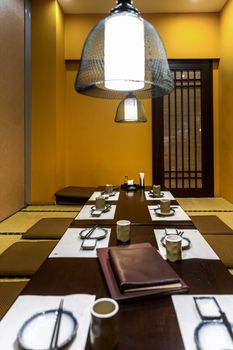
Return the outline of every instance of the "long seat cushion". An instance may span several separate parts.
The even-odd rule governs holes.
[[[225,265],[225,266],[230,268],[233,267],[233,235],[209,235],[209,234],[204,236],[207,241],[222,261]]]
[[[40,220],[23,234],[22,237],[24,239],[60,239],[70,225],[73,220],[73,218],[44,218]]]
[[[73,204],[75,203],[80,204],[84,204],[89,199],[93,192],[97,190],[97,188],[95,187],[83,187],[73,186],[69,186],[59,190],[55,193],[56,203],[59,204]]]
[[[10,282],[0,282],[0,321],[2,318],[8,310],[13,303],[17,297],[21,292],[28,282],[28,281],[14,281]]]
[[[15,243],[5,250],[0,256],[0,276],[12,276],[16,277],[23,276],[32,276],[39,268],[56,245],[58,241],[42,241],[28,242],[23,240]]]
[[[203,234],[217,235],[220,234],[233,234],[233,230],[228,226],[220,219],[216,216],[212,215],[207,215],[209,216],[190,216],[191,219],[194,224],[199,231]]]

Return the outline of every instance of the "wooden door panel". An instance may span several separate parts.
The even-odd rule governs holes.
[[[155,99],[152,104],[153,108],[153,182],[161,184],[165,188],[169,189],[177,196],[213,196],[213,127],[212,94],[212,62],[209,60],[175,60],[169,62],[175,82],[175,89],[171,94],[159,99]]]

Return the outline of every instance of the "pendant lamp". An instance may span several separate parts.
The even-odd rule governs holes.
[[[145,113],[144,108],[140,100],[135,96],[130,93],[129,94],[126,98],[121,101],[117,109],[116,115],[115,118],[115,122],[124,123],[132,123],[145,122],[147,121]]]
[[[165,50],[159,35],[150,23],[143,19],[138,11],[133,5],[133,0],[118,0],[108,16],[97,24],[88,35],[83,48],[79,70],[75,82],[75,88],[77,92],[94,97],[114,99],[125,99],[130,91],[137,98],[154,98],[168,94],[173,90],[174,85],[166,56]]]

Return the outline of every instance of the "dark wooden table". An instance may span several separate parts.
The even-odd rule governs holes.
[[[116,225],[116,222],[119,220],[125,219],[130,221],[132,225],[153,225],[158,227],[160,226],[165,227],[163,226],[169,227],[174,226],[174,223],[169,221],[161,221],[152,221],[148,208],[148,205],[155,205],[159,204],[160,200],[146,200],[143,188],[136,191],[130,191],[120,190],[120,195],[118,201],[112,202],[107,200],[107,203],[117,205],[115,215],[113,220],[74,220],[71,226],[75,227],[79,227],[81,225],[93,225],[97,224],[104,225]],[[193,227],[192,222],[184,221],[176,221],[175,226],[178,227],[183,227],[189,228]],[[93,201],[89,201],[85,204],[89,205],[93,205],[96,203]],[[179,205],[174,199],[171,202],[172,205]]]
[[[147,298],[140,301],[128,301],[120,304],[119,320],[120,332],[120,340],[118,348],[120,350],[138,349],[139,350],[165,350],[169,349],[176,350],[184,350],[184,347],[172,302],[170,296]],[[25,288],[22,294],[57,295],[62,295],[80,293],[86,293],[95,294],[97,298],[109,295],[106,283],[97,259],[71,258],[48,258]],[[189,293],[194,294],[233,294],[233,278],[229,273],[221,261],[213,260],[191,259],[171,264],[176,271],[190,287]],[[153,232],[153,227],[148,225],[136,226],[131,227],[131,243],[149,242],[156,247],[156,241]],[[116,232],[115,227],[112,227],[110,245],[115,245],[119,244],[116,239]],[[89,349],[88,343],[86,348]]]

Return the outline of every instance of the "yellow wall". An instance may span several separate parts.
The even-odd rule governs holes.
[[[144,18],[150,22],[155,27],[163,41],[167,54],[169,58],[219,58],[220,53],[219,46],[219,16],[217,13],[205,14],[145,14]],[[100,19],[104,18],[104,15],[65,15],[65,59],[80,59],[83,45],[88,34],[93,27]]]
[[[24,53],[25,49],[24,34],[24,0],[16,0],[14,1],[0,1],[0,65],[1,69],[0,78],[0,169],[0,182],[1,186],[0,197],[0,222],[24,207],[25,190],[24,186],[25,180],[25,174],[24,170],[25,164],[24,136],[25,124],[24,115],[25,111],[24,106],[24,87],[25,81],[24,76],[25,72],[24,65]]]
[[[97,99],[77,94],[74,89],[74,83],[83,44],[89,30],[104,16],[98,15],[66,15],[64,21],[64,38],[63,37],[63,17],[59,8],[55,6],[55,1],[43,0],[39,2],[34,0],[33,5],[34,12],[32,38],[33,45],[32,70],[33,88],[32,107],[32,202],[51,202],[55,191],[64,186],[75,185],[98,185],[110,182],[117,184],[122,183],[125,175],[138,181],[138,173],[144,171],[146,178],[146,184],[152,184],[152,129],[151,100],[143,100],[148,120],[146,124],[127,125],[114,123],[115,112],[119,101]],[[219,16],[215,14],[149,15],[144,15],[157,29],[164,42],[169,58],[219,58]],[[66,60],[66,69],[64,77],[64,63],[62,59],[63,54]],[[62,48],[63,38],[64,42],[64,53]],[[215,82],[218,76],[217,70],[215,76]],[[214,95],[217,96],[217,88]]]
[[[64,58],[64,16],[59,4],[57,2],[56,7],[56,172],[55,185],[56,189],[64,188],[66,175],[65,158],[66,151],[65,142],[66,142],[65,137],[65,99],[66,77],[66,70]]]
[[[151,146],[151,105],[150,101],[143,101],[148,118],[148,122],[144,124],[120,124],[114,123],[115,112],[119,101],[105,100],[84,96],[76,93],[73,87],[77,69],[77,64],[67,63],[67,82],[66,89],[67,93],[66,108],[67,136],[67,184],[92,185],[98,185],[110,182],[117,184],[122,183],[125,175],[134,178],[138,181],[138,173],[142,171],[146,173],[146,179],[147,183],[151,183],[152,151]]]
[[[61,164],[64,158],[57,148],[62,146],[60,131],[64,122],[64,99],[65,73],[63,35],[63,15],[60,11],[55,0],[32,0],[32,64],[31,68],[32,72],[32,100],[31,158],[31,202],[35,203],[40,202],[45,203],[54,201],[53,195],[57,188],[64,186],[64,177],[61,168]]]
[[[218,197],[221,196],[220,181],[220,149],[219,151],[220,143],[219,121],[219,60],[215,60],[213,63],[213,127],[214,133],[213,137],[214,147],[214,196]]]
[[[229,0],[221,13],[221,50],[220,73],[220,152],[221,156],[220,160],[221,180],[221,195],[233,203],[233,188],[232,184],[233,174],[233,39],[233,0]]]
[[[81,55],[81,50],[90,29],[104,16],[98,15],[85,16],[81,15],[65,15],[65,55],[67,63],[66,101],[67,161],[66,165],[67,173],[67,185],[97,185],[109,182],[117,184],[122,183],[125,174],[138,181],[138,173],[142,170],[145,174],[146,184],[150,185],[152,181],[152,131],[151,127],[152,121],[151,100],[143,100],[148,120],[147,124],[121,125],[114,123],[115,112],[119,101],[104,100],[80,95],[76,93],[73,87],[78,63],[67,61],[79,59]],[[169,58],[210,58],[219,57],[219,14],[165,15],[144,15],[156,28],[160,34],[166,47]],[[214,96],[218,97],[217,84],[218,71],[214,70]],[[218,178],[218,167],[214,167],[217,180]],[[215,116],[216,124],[218,119],[218,114],[216,111]],[[215,185],[215,193],[218,193],[218,185]],[[216,134],[215,142],[217,146],[218,139]],[[215,160],[219,160],[215,154]]]

